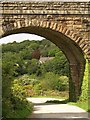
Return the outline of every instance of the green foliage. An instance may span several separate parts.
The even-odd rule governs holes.
[[[50,57],[54,57],[56,54],[57,53],[60,51],[58,48],[53,46],[53,48],[49,50],[48,55]]]
[[[23,102],[24,103],[19,106],[21,108],[16,110],[11,109],[13,110],[9,109],[8,110],[8,114],[6,110],[6,116],[3,118],[10,119],[16,119],[14,120],[19,119],[25,120],[27,117],[27,116],[31,114],[33,109],[33,105],[31,103],[27,103],[27,104]]]
[[[34,84],[38,83],[38,80],[37,80],[35,75],[31,75],[23,74],[25,75],[21,76],[18,78],[14,80],[14,84],[17,83],[19,83],[19,85],[23,85],[22,86],[30,84],[34,85]]]
[[[33,86],[38,83],[38,80],[34,77],[36,76],[32,75],[31,76],[26,74],[26,75],[21,76],[18,78],[14,80],[12,84],[13,84],[12,89],[13,93],[15,96],[16,97],[22,100],[22,98],[23,100],[26,95],[26,97],[30,97],[34,95],[34,93]]]
[[[69,76],[69,67],[68,62],[65,56],[54,44],[47,40],[37,41],[31,41],[27,40],[20,43],[13,42],[6,45],[2,45],[2,60],[2,73],[3,79],[2,83],[2,88],[3,96],[2,94],[3,100],[3,116],[11,117],[14,116],[18,117],[23,116],[27,113],[30,107],[30,111],[32,109],[31,104],[29,108],[28,108],[28,104],[25,99],[26,96],[35,96],[39,95],[46,96],[63,96],[63,94],[61,92],[65,93],[64,92],[68,91],[68,77],[66,76]],[[82,85],[82,92],[79,103],[80,102],[87,101],[88,99],[88,79],[90,82],[90,62],[89,64],[87,60],[85,70],[84,77]],[[39,60],[35,59],[31,59],[34,57],[32,55],[33,51],[37,50],[38,49],[39,49],[42,57],[54,57],[53,59],[42,64],[40,64]],[[72,87],[72,83],[70,83],[71,85]],[[25,112],[24,110],[23,108],[25,108]],[[23,113],[23,115],[20,114]],[[8,110],[8,114],[7,112]],[[12,116],[11,114],[12,112]]]
[[[33,85],[29,84],[31,85],[27,85],[23,86],[23,88],[25,92],[25,96],[27,97],[31,97],[35,95],[33,88]]]
[[[69,80],[67,76],[60,76],[59,79],[57,90],[62,91],[68,91],[69,89]]]
[[[68,81],[68,77],[66,76],[60,76],[57,74],[52,73],[54,72],[50,72],[46,73],[41,82],[42,88],[42,89],[47,91],[48,90],[54,90],[63,91],[67,90],[68,92],[68,85],[69,87]]]
[[[48,91],[44,91],[43,95],[44,93],[44,96],[56,97],[54,98],[58,97],[61,97],[61,99],[64,98],[68,98],[68,91],[63,92],[65,91],[52,90],[46,90]]]
[[[62,53],[61,56],[57,56],[53,59],[48,61],[43,64],[42,65],[41,67],[43,71],[50,72],[54,72],[55,74],[64,75],[68,76],[69,72],[69,66],[67,61],[64,55]]]
[[[89,104],[90,100],[88,96],[89,96],[88,90],[89,92],[89,86],[90,78],[89,79],[90,75],[89,71],[90,73],[90,68],[89,64],[90,64],[88,60],[86,60],[85,70],[84,75],[83,82],[82,83],[82,87],[81,91],[82,91],[79,101],[75,102],[77,103],[72,103],[72,102],[68,104],[70,104],[75,105],[89,112],[90,110],[90,108]]]
[[[89,75],[89,71],[90,67],[89,69],[89,64],[87,60],[86,61],[85,69],[84,76],[82,86],[82,91],[81,95],[80,100],[85,100],[83,101],[88,100],[88,83],[90,79],[87,77],[89,77],[88,73]]]
[[[38,60],[37,59],[33,59],[29,61],[26,66],[27,70],[27,73],[30,74],[37,74],[38,76],[39,72],[40,64]]]
[[[21,59],[27,60],[31,60],[32,58],[32,51],[34,50],[30,49],[26,49],[28,50],[24,50],[20,51],[19,55],[23,58]]]
[[[63,91],[68,91],[68,77],[64,76],[61,76],[61,77],[57,74],[55,74],[51,72],[47,73],[43,76],[41,78],[34,75],[24,75],[20,77],[19,77],[13,81],[13,85],[12,88],[13,93],[15,96],[16,97],[22,100],[21,98],[25,99],[22,97],[24,96],[28,97],[37,96],[60,96],[60,92]]]
[[[88,107],[89,103],[88,105],[88,101],[84,100],[86,101],[81,101],[73,102],[69,102],[68,104],[77,106],[83,109],[84,109],[84,110],[89,112],[90,109]]]
[[[12,114],[14,112],[12,103],[11,103],[10,99],[4,97],[2,103],[2,113],[3,117],[7,117],[8,114],[9,113],[10,114],[12,110]],[[8,110],[8,113],[7,112]]]
[[[28,106],[28,103],[25,102],[25,98],[24,97],[23,92],[20,86],[16,86],[15,90],[16,88],[16,91],[14,93],[16,92],[16,94],[13,94],[11,87],[12,86],[11,82],[14,80],[15,76],[16,76],[20,73],[17,73],[17,69],[19,68],[19,65],[16,63],[21,60],[19,56],[15,53],[7,52],[8,53],[3,53],[2,60],[2,80],[3,78],[2,83],[2,94],[3,92],[2,96],[3,102],[2,107],[2,111],[3,117],[4,117],[8,118],[12,116],[13,117],[15,117],[15,113],[20,109],[22,108],[20,107],[23,107],[22,111],[24,108],[24,106]]]
[[[6,64],[8,63],[6,62],[12,62],[12,60],[14,65],[11,65],[17,68],[14,71],[15,76],[14,74],[15,78],[16,77],[20,75],[27,74],[27,73],[30,74],[36,74],[37,76],[43,74],[45,72],[54,72],[55,74],[64,75],[68,76],[69,71],[68,62],[66,58],[60,50],[60,49],[55,46],[54,44],[47,40],[37,41],[30,41],[26,40],[26,41],[19,43],[17,43],[15,42],[4,45],[2,45],[3,49],[2,52],[3,50],[3,58]],[[49,57],[54,57],[54,59],[46,62],[45,64],[40,65],[38,60],[34,59],[31,58],[33,58],[33,54],[32,53],[36,50],[39,49],[41,54],[41,56],[45,56],[46,57],[51,56]]]
[[[48,89],[55,90],[57,88],[59,75],[55,74],[51,72],[47,72],[49,73],[46,73],[43,80],[42,79],[42,83],[41,83],[44,89]]]
[[[34,96],[42,96],[44,91],[42,87],[41,83],[37,84],[36,84],[33,89],[34,89]]]
[[[37,41],[31,41],[27,40],[20,43],[17,43],[15,42],[4,45],[2,45],[2,70],[3,81],[2,82],[2,88],[3,96],[2,94],[3,100],[3,117],[10,118],[21,118],[26,116],[31,110],[32,112],[32,106],[31,104],[29,105],[25,98],[28,97],[40,95],[44,96],[45,95],[49,95],[53,96],[55,95],[60,96],[59,92],[60,93],[62,91],[68,90],[68,78],[65,76],[68,76],[68,62],[63,54],[54,44],[47,40]],[[31,59],[33,58],[32,54],[36,50],[39,49],[41,54],[41,56],[53,57],[55,58],[51,60],[46,62],[47,63],[40,64],[39,60],[37,59]],[[62,77],[59,76],[61,75]]]

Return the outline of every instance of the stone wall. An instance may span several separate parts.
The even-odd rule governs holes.
[[[11,25],[14,22],[20,21],[23,26],[25,26],[25,21],[30,22],[30,21],[35,22],[37,21],[35,20],[42,21],[51,21],[55,22],[64,27],[65,27],[69,28],[70,32],[75,33],[73,37],[78,34],[82,39],[83,37],[83,41],[81,41],[82,46],[84,46],[86,43],[89,47],[90,45],[90,43],[88,39],[90,28],[89,8],[89,2],[2,2],[0,5],[1,11],[0,9],[0,14],[2,14],[2,16],[0,16],[1,22],[0,24],[5,26],[5,25],[10,23]],[[90,50],[86,50],[87,53]],[[2,31],[1,34],[3,34]],[[79,42],[78,40],[77,42]],[[6,28],[5,29],[6,31]]]
[[[84,72],[84,68],[85,62],[84,56],[85,54],[88,59],[90,59],[90,42],[89,38],[90,28],[89,6],[89,2],[1,2],[0,5],[1,10],[0,11],[1,16],[0,17],[0,35],[2,36],[6,36],[14,33],[25,32],[36,34],[44,37],[48,39],[59,47],[65,54],[68,60],[69,60],[71,73],[70,89],[70,99],[77,100],[80,94],[80,89],[83,77]],[[72,85],[74,90],[72,93]]]

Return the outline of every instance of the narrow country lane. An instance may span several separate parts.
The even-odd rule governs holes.
[[[45,120],[43,119],[49,120],[47,119],[54,120],[77,120],[75,119],[80,120],[78,119],[83,120],[89,120],[88,115],[88,113],[84,110],[76,106],[65,104],[59,104],[45,103],[47,100],[59,100],[61,99],[47,98],[27,98],[27,100],[32,102],[33,104],[34,102],[34,110],[32,115],[28,117],[29,119],[30,120],[37,120],[35,119],[41,120]]]

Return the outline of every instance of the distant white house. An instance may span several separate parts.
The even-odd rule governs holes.
[[[47,61],[51,60],[55,57],[40,57],[39,61],[41,64],[46,62]]]

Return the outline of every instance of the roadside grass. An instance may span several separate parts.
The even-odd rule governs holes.
[[[46,101],[46,103],[50,103],[61,104],[67,104],[77,106],[83,109],[88,112],[90,112],[90,110],[89,106],[88,101],[80,101],[74,102],[70,102],[68,101],[70,100],[66,99],[61,101],[57,100],[54,100]]]
[[[19,119],[23,120],[27,119],[27,118],[31,113],[32,115],[33,108],[33,104],[31,103],[26,104],[28,105],[22,105],[22,107],[20,109],[13,111],[9,114],[8,114],[7,118],[3,118],[2,120],[13,120],[11,119],[16,120],[21,120]]]
[[[90,112],[90,110],[89,106],[88,101],[80,101],[76,102],[69,102],[68,104],[77,106],[83,109],[88,112]]]
[[[24,109],[18,110],[15,114],[15,118],[23,118],[21,119],[25,120],[26,117],[27,119],[27,116],[31,114],[33,109],[32,109],[30,105],[30,108],[26,106],[27,107],[22,108]]]

